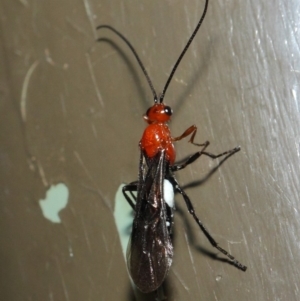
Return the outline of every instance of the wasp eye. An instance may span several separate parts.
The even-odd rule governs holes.
[[[151,107],[147,110],[146,115],[147,116],[149,116],[150,111]]]
[[[173,112],[171,108],[169,106],[165,106],[164,111],[167,115],[171,116]]]

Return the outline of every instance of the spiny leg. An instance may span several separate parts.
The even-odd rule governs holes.
[[[173,172],[176,171],[183,169],[188,165],[192,163],[198,159],[202,154],[214,159],[227,155],[224,160],[226,160],[231,156],[237,152],[240,151],[240,147],[238,146],[233,149],[229,150],[217,155],[207,152],[204,151],[205,147],[200,151],[197,152],[189,157],[185,162],[181,164],[177,164],[170,167]]]
[[[179,185],[176,179],[172,176],[170,179],[176,190],[178,192],[181,194],[185,202],[189,212],[193,217],[196,222],[204,234],[211,244],[211,245],[217,249],[225,255],[230,259],[234,266],[243,271],[246,271],[247,267],[238,261],[228,252],[218,245],[218,244],[205,227],[196,214],[193,206],[189,198],[185,192]]]
[[[122,190],[123,194],[127,201],[133,209],[134,211],[135,209],[136,198],[135,195],[132,193],[135,191],[137,191],[138,182],[136,181],[133,182],[128,184],[124,186],[123,186]],[[126,193],[129,192],[131,196],[131,197]]]

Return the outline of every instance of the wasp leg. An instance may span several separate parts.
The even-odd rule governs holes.
[[[238,261],[228,252],[218,245],[218,244],[205,227],[196,214],[193,206],[192,203],[189,198],[185,192],[179,185],[175,177],[171,176],[170,179],[176,190],[178,192],[181,194],[185,202],[189,212],[193,217],[196,222],[204,234],[211,244],[211,245],[217,249],[229,258],[234,266],[243,271],[246,271],[247,267]]]
[[[132,193],[135,191],[137,191],[138,182],[136,181],[133,182],[124,186],[122,189],[123,194],[127,201],[133,209],[134,210],[135,210],[136,196]],[[129,192],[130,194],[130,196],[126,193]]]
[[[191,133],[191,137],[189,141],[191,143],[194,145],[199,146],[204,146],[205,149],[209,144],[209,141],[204,142],[203,144],[195,143],[194,140],[195,136],[197,132],[197,127],[194,125],[192,125],[181,135],[177,137],[172,138],[172,141],[177,141],[181,140],[186,137],[190,135]]]
[[[237,152],[240,151],[240,147],[239,146],[227,151],[217,155],[211,154],[213,153],[206,152],[203,150],[207,147],[204,147],[201,151],[197,152],[189,157],[185,162],[181,164],[177,164],[170,167],[171,171],[177,171],[183,169],[188,165],[192,163],[198,159],[202,154],[214,159],[227,155],[224,159],[225,160],[226,160],[231,156]]]

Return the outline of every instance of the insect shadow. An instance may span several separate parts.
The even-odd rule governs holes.
[[[96,41],[101,42],[103,42],[109,44],[118,54],[122,59],[126,65],[128,69],[130,74],[132,75],[133,79],[136,84],[135,86],[136,86],[140,99],[144,102],[143,106],[147,109],[148,105],[145,100],[149,97],[147,96],[140,77],[139,77],[136,66],[135,68],[134,66],[135,64],[123,50],[114,42],[111,39],[107,38],[100,38]]]
[[[190,95],[194,87],[198,84],[200,79],[205,72],[208,68],[208,61],[210,61],[211,53],[211,46],[213,42],[210,42],[208,46],[203,50],[203,44],[202,47],[202,51],[204,52],[201,56],[200,65],[194,73],[190,77],[187,81],[189,84],[179,96],[174,100],[174,105],[171,105],[178,114],[180,109],[185,102],[184,100]],[[136,65],[135,61],[132,61],[123,49],[119,46],[112,40],[109,38],[100,38],[96,41],[106,43],[110,45],[118,54],[122,59],[126,65],[136,84],[137,91],[140,99],[142,100],[145,111],[149,105],[146,100],[150,97],[148,97],[146,91],[143,87],[143,82],[137,71]]]

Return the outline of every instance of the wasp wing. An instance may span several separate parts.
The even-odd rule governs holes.
[[[172,262],[173,252],[173,248],[166,222],[166,205],[163,198],[163,181],[165,177],[167,165],[165,157],[165,151],[161,151],[153,158],[146,158],[141,150],[138,191],[135,216],[132,229],[131,239],[128,245],[127,254],[127,263],[130,274],[137,287],[143,292],[147,293],[156,290],[163,282],[167,274]]]

